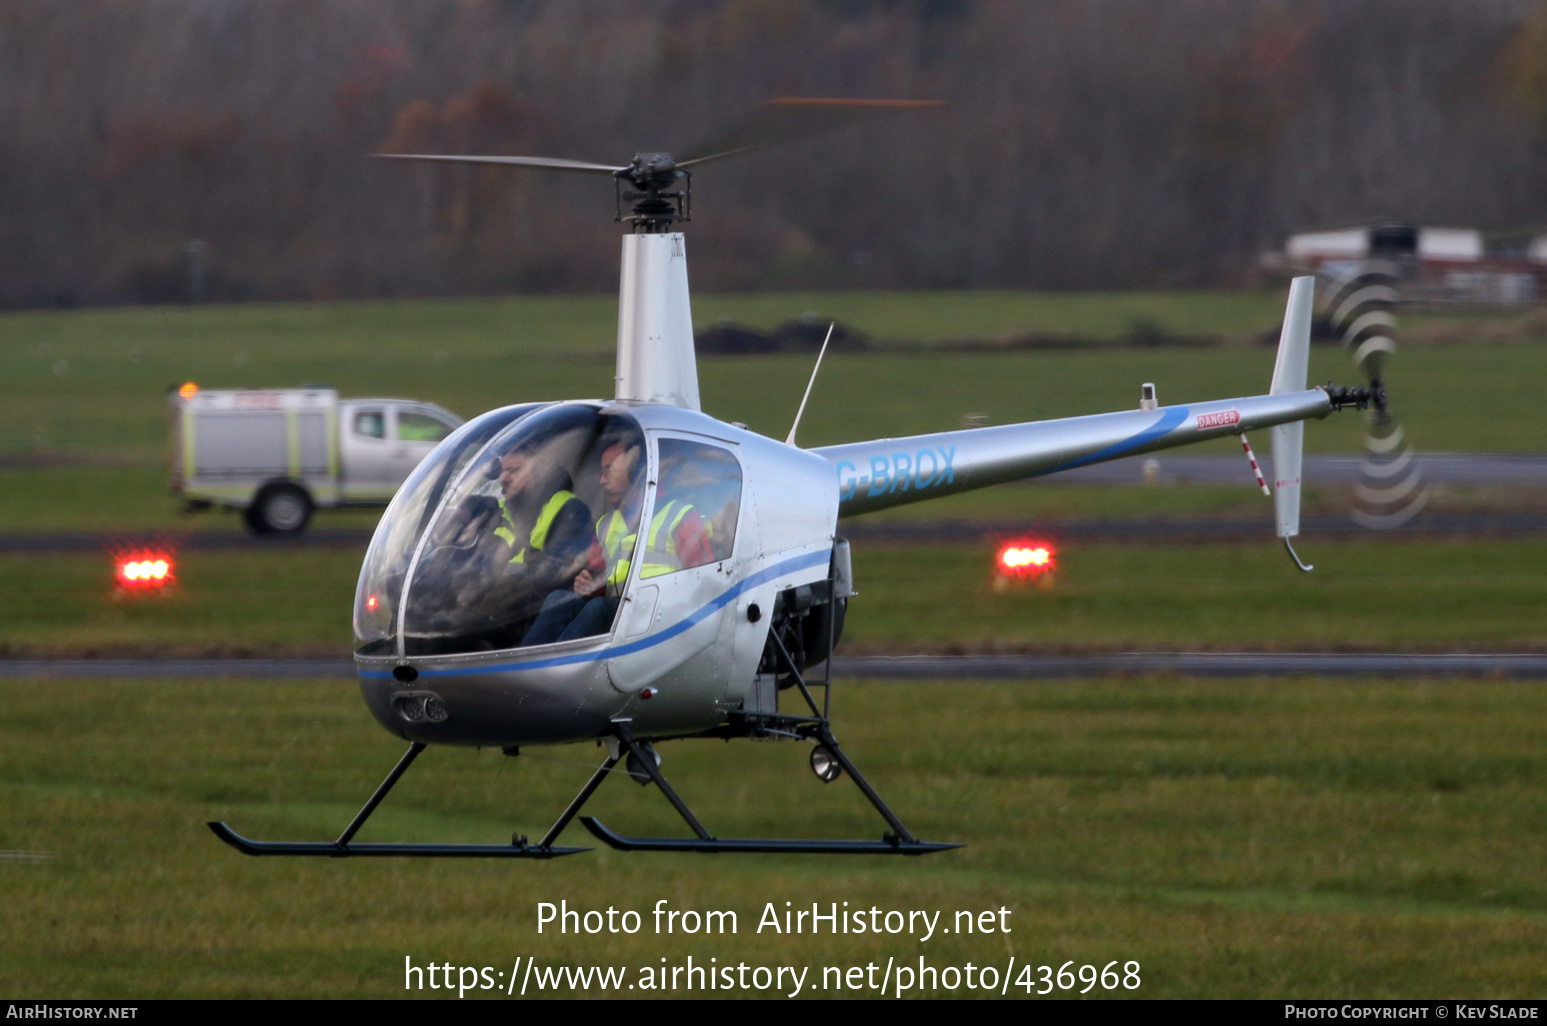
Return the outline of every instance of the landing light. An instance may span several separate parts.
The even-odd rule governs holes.
[[[810,755],[810,765],[815,775],[824,783],[830,783],[838,779],[842,772],[842,767],[834,754],[824,745],[818,744],[813,749]]]

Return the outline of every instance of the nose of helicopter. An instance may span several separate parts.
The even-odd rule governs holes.
[[[499,747],[526,744],[549,744],[588,739],[605,733],[612,719],[629,701],[609,684],[604,660],[582,658],[599,645],[595,641],[584,646],[587,651],[567,652],[514,665],[507,652],[503,658],[433,658],[403,662],[357,658],[359,686],[368,709],[385,729],[406,739],[428,743]]]

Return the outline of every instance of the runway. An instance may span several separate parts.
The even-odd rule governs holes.
[[[1473,653],[1378,653],[1126,652],[1072,655],[936,656],[879,656],[834,658],[834,678],[1026,680],[1165,674],[1218,677],[1291,676],[1307,675],[1332,678],[1481,676],[1547,680],[1547,654]]]
[[[894,520],[862,518],[840,522],[838,533],[854,541],[939,542],[969,541],[1036,531],[1058,539],[1099,542],[1187,544],[1273,540],[1271,504],[1265,502],[1261,517],[1144,517],[1018,520]],[[0,553],[55,553],[92,552],[158,545],[193,551],[324,548],[366,550],[371,530],[327,527],[325,522],[296,537],[259,537],[233,530],[190,530],[186,527],[158,532],[0,533]],[[1004,488],[1052,488],[1067,484],[1145,486],[1145,464],[1154,461],[1158,484],[1254,484],[1244,457],[1207,454],[1162,453],[1151,456],[1126,458],[1000,486]],[[1519,537],[1547,535],[1547,513],[1487,511],[1454,513],[1426,511],[1395,528],[1374,532],[1343,516],[1306,516],[1300,526],[1307,542],[1318,538]],[[1499,486],[1532,490],[1547,490],[1547,454],[1444,453],[1415,455],[1428,483],[1452,486]],[[1309,484],[1351,485],[1359,480],[1360,455],[1306,455],[1304,478]],[[1272,478],[1271,456],[1259,456],[1267,477]]]
[[[1070,484],[1145,484],[1145,463],[1153,462],[1159,484],[1252,484],[1253,477],[1244,455],[1230,455],[1162,452],[1144,456],[1135,456],[1061,472],[1055,480]],[[1547,488],[1547,454],[1447,453],[1416,453],[1413,458],[1428,483],[1442,485]],[[1359,454],[1306,454],[1303,459],[1302,477],[1308,485],[1351,485],[1359,481],[1365,457]],[[1259,463],[1268,479],[1273,480],[1273,461],[1270,452],[1258,453]]]
[[[1011,537],[1028,532],[1042,535],[1053,541],[1113,544],[1147,544],[1186,545],[1222,543],[1276,543],[1271,505],[1265,503],[1263,516],[1254,518],[1215,517],[1009,520],[976,521],[946,520],[842,521],[838,533],[852,542],[947,543]],[[1399,527],[1376,531],[1363,527],[1344,517],[1302,517],[1300,544],[1326,540],[1395,540],[1483,538],[1527,538],[1547,534],[1547,514],[1490,512],[1444,514],[1425,511]]]
[[[937,543],[969,542],[1035,532],[1056,540],[1119,544],[1164,544],[1183,545],[1234,542],[1275,542],[1271,505],[1265,502],[1262,516],[1253,518],[1212,517],[953,520],[847,520],[837,526],[840,535],[854,542]],[[99,553],[150,547],[169,547],[175,551],[297,551],[316,548],[354,550],[363,555],[371,536],[366,530],[314,529],[292,539],[241,533],[108,533],[0,534],[0,554]],[[1398,527],[1381,531],[1368,530],[1343,517],[1304,517],[1300,523],[1304,542],[1338,539],[1519,538],[1547,535],[1547,514],[1530,512],[1425,513]]]
[[[1160,674],[1224,678],[1306,676],[1333,678],[1487,677],[1500,679],[1547,680],[1547,653],[1393,653],[1117,652],[1070,655],[985,655],[843,656],[832,660],[833,679],[902,681],[949,680],[1037,681]],[[346,659],[99,659],[22,660],[0,660],[0,679],[220,679],[231,680],[354,679],[355,667]],[[823,671],[818,667],[809,672],[815,677]]]

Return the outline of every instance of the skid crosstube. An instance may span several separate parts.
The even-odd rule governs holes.
[[[896,838],[875,841],[804,839],[745,839],[629,837],[617,834],[593,817],[580,817],[581,822],[594,836],[614,849],[622,851],[651,851],[717,853],[855,854],[919,855],[962,847],[956,843],[905,841]]]
[[[260,856],[391,857],[526,858],[544,859],[591,851],[589,847],[542,847],[523,843],[506,845],[490,844],[384,843],[371,842],[340,845],[332,842],[264,842],[251,840],[238,834],[223,822],[210,822],[209,826],[217,837],[245,855]]]

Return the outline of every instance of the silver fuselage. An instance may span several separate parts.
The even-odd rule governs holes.
[[[638,232],[622,239],[616,400],[511,406],[474,419],[436,447],[399,491],[377,528],[356,590],[355,627],[360,684],[372,713],[392,733],[425,743],[506,746],[579,741],[604,736],[620,718],[641,738],[711,732],[738,709],[764,711],[768,681],[757,681],[778,596],[832,577],[838,518],[1235,433],[1323,416],[1332,408],[1327,392],[1304,388],[1312,282],[1308,277],[1294,282],[1270,395],[854,443],[806,451],[716,420],[700,411],[684,238],[679,232]],[[694,504],[687,485],[674,507],[667,491],[680,457],[663,469],[662,453],[698,450],[721,477],[711,517],[696,559],[662,571],[662,556],[635,558],[626,573],[607,571],[608,619],[578,613],[562,633],[546,631],[545,619],[584,590],[577,564],[564,563],[565,574],[544,576],[522,563],[525,579],[500,562],[473,573],[457,561],[478,552],[475,525],[490,522],[495,478],[511,473],[501,460],[543,438],[568,470],[541,489],[543,496],[572,496],[596,522],[581,527],[595,566],[609,516],[620,516],[656,540],[655,519]],[[646,448],[643,485],[651,497],[636,503],[593,490],[607,452]],[[545,531],[531,517],[506,531],[513,547],[537,549]],[[500,614],[507,584],[536,581],[519,613]],[[637,439],[619,448],[623,426]],[[1280,535],[1296,533],[1281,514]]]
[[[642,578],[637,560],[626,581],[613,630],[605,635],[501,651],[429,656],[408,656],[400,638],[397,655],[357,656],[360,684],[367,704],[385,728],[405,738],[433,743],[503,746],[584,740],[605,733],[611,720],[630,717],[637,736],[691,733],[715,727],[742,704],[752,686],[778,592],[827,578],[839,508],[831,465],[817,456],[673,405],[594,404],[626,408],[650,440],[649,475],[656,475],[657,446],[662,438],[706,439],[735,452],[745,480],[732,554],[728,559],[655,578]],[[402,698],[415,695],[435,696],[447,714],[440,722],[407,722],[399,713]],[[395,511],[390,508],[379,531],[387,530]]]
[[[827,578],[839,517],[1326,414],[1330,403],[1322,389],[1299,392],[879,440],[804,451],[673,405],[590,403],[628,410],[651,442],[649,475],[655,476],[657,444],[663,438],[702,438],[735,451],[745,478],[734,552],[722,561],[649,580],[631,572],[610,634],[493,652],[410,656],[399,643],[397,654],[357,656],[360,684],[368,706],[385,728],[407,739],[431,743],[500,746],[573,742],[605,735],[612,720],[628,718],[637,737],[689,734],[714,729],[749,697],[763,650],[777,593]],[[447,714],[439,722],[407,722],[399,713],[402,699],[433,695]]]

